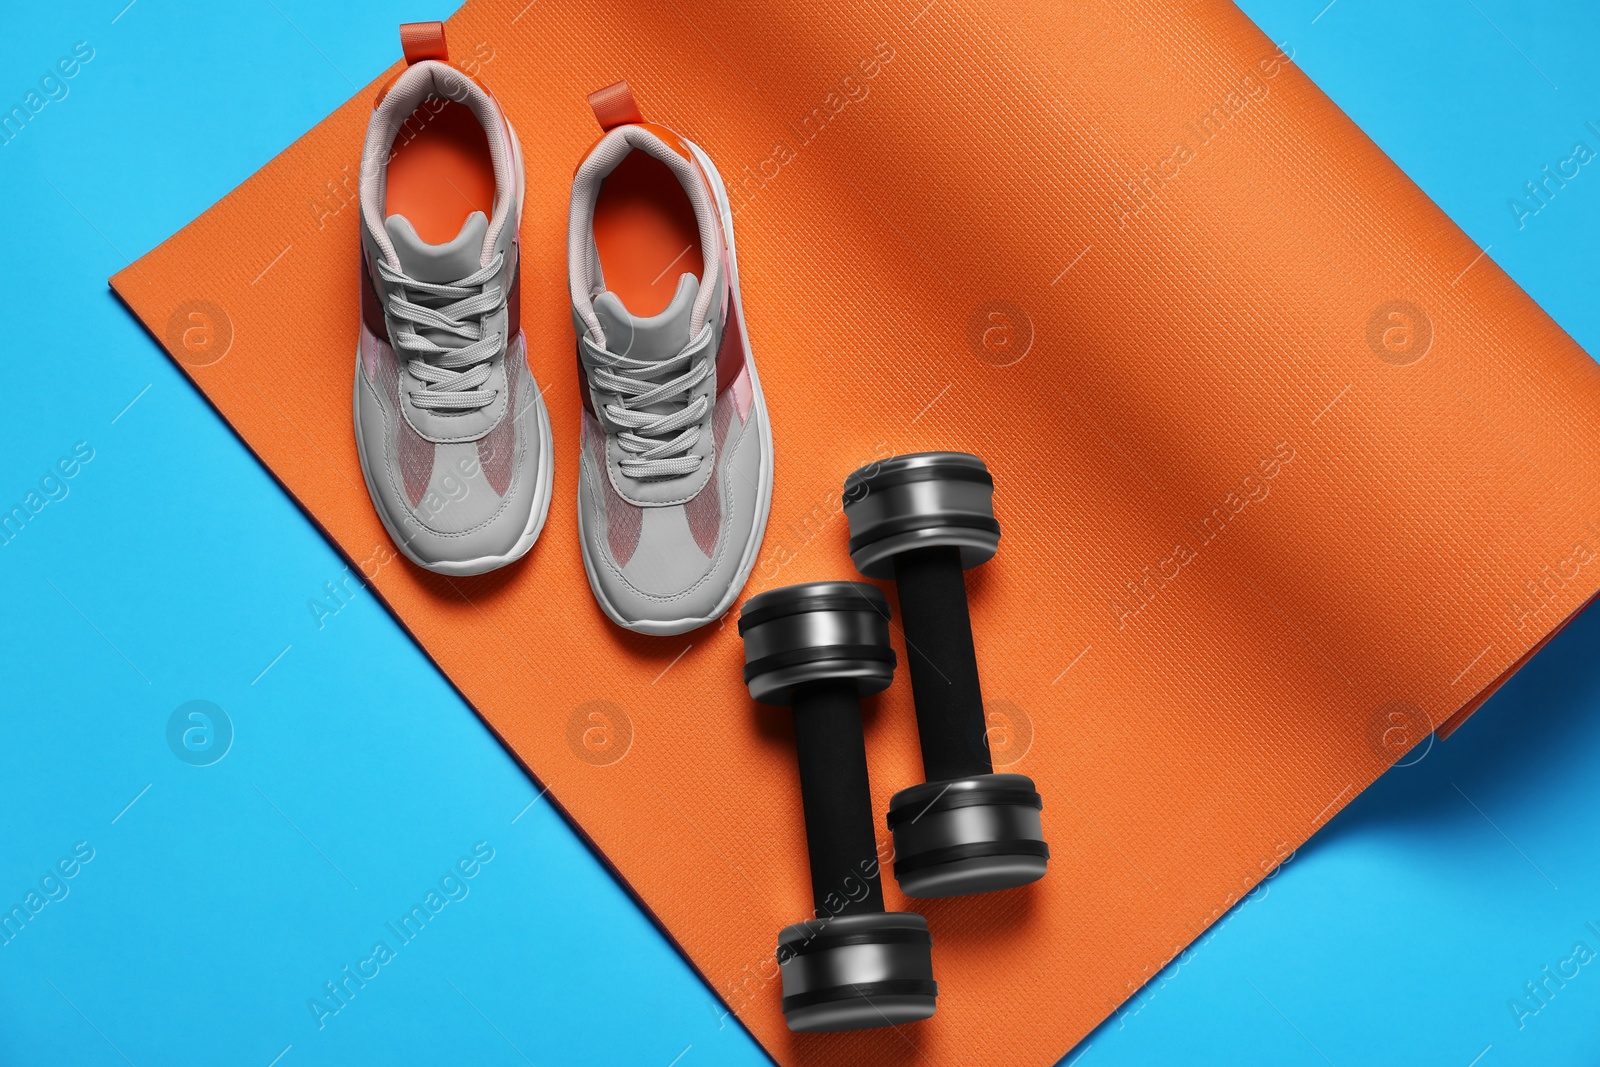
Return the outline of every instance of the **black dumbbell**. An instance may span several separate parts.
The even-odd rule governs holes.
[[[1042,802],[1031,779],[1021,774],[993,773],[963,572],[992,558],[1001,533],[992,508],[993,480],[981,458],[963,453],[934,452],[895,456],[858,469],[845,480],[844,505],[850,532],[849,551],[858,569],[867,577],[896,580],[913,690],[926,783],[897,792],[887,813],[896,848],[895,876],[903,892],[912,897],[945,897],[1005,889],[1033,882],[1045,874],[1049,853],[1040,822]]]
[[[884,912],[859,699],[886,689],[893,679],[895,656],[889,641],[887,601],[875,586],[831,580],[790,586],[755,595],[744,605],[739,622],[746,658],[744,678],[755,701],[792,707],[816,918],[784,928],[779,934],[778,957],[782,974],[783,1010],[791,1031],[813,1032],[866,1029],[925,1019],[934,1013],[938,988],[932,976],[931,935],[921,914]]]

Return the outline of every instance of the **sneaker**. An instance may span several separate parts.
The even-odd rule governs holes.
[[[530,550],[544,522],[550,501],[553,455],[549,417],[527,364],[520,318],[519,230],[524,183],[520,144],[497,100],[473,78],[449,65],[441,23],[402,26],[408,66],[380,93],[371,118],[361,166],[362,318],[354,395],[354,425],[362,471],[376,511],[400,551],[422,568],[449,575],[474,575],[504,566]]]
[[[703,149],[663,126],[644,122],[624,82],[589,97],[605,133],[575,172],[570,212],[568,260],[583,404],[578,521],[583,557],[593,592],[605,613],[622,627],[650,634],[678,634],[717,619],[729,610],[752,570],[766,524],[772,492],[773,454],[770,425],[743,321],[730,202],[719,174]]]

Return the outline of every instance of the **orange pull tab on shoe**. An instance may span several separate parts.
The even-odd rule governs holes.
[[[443,22],[434,21],[402,24],[399,29],[404,56],[408,66],[428,59],[448,63],[448,53]],[[399,76],[398,72],[383,85],[374,101],[374,110],[380,105]]]
[[[588,100],[598,122],[602,129],[608,131],[621,125],[642,123],[644,120],[626,80],[618,82],[589,94]]]
[[[404,55],[408,65],[427,60],[448,61],[448,55],[444,24],[438,21],[401,24],[400,34]]]

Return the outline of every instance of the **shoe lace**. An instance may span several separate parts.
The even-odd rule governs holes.
[[[701,436],[700,424],[710,406],[706,396],[689,396],[713,371],[714,364],[707,354],[713,332],[708,322],[697,337],[676,354],[661,360],[643,360],[612,352],[585,335],[581,338],[590,355],[590,381],[618,399],[603,406],[610,422],[626,428],[616,436],[626,455],[620,461],[621,472],[635,479],[672,478],[697,471],[703,458],[689,453]],[[642,409],[665,404],[670,410],[655,412]]]
[[[501,285],[488,283],[500,270],[504,255],[497,253],[491,263],[457,282],[448,284],[421,281],[380,260],[377,265],[382,278],[399,291],[390,293],[387,310],[392,317],[411,326],[398,329],[393,338],[395,347],[408,355],[407,368],[413,377],[428,384],[423,389],[409,391],[410,400],[419,408],[455,412],[480,409],[495,400],[496,390],[481,388],[491,374],[490,360],[502,348],[503,336],[485,331],[486,318],[507,306]],[[417,332],[422,328],[439,331],[464,343],[444,345]]]

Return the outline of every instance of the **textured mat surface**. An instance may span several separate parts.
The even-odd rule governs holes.
[[[453,55],[504,99],[527,152],[524,324],[557,432],[557,497],[543,540],[522,564],[487,578],[444,581],[397,560],[365,498],[348,423],[358,313],[354,178],[373,85],[183,232],[114,279],[116,288],[283,483],[370,578],[400,619],[582,827],[754,1033],[783,1062],[1052,1062],[1428,729],[1453,725],[1596,590],[1600,371],[1232,6],[828,5],[609,8],[474,1],[450,22]],[[943,996],[935,1019],[891,1033],[797,1039],[782,1028],[772,938],[810,908],[793,759],[786,716],[752,707],[739,684],[740,646],[731,625],[675,639],[644,639],[609,626],[589,598],[575,541],[576,397],[563,256],[567,180],[596,132],[583,94],[625,76],[648,113],[704,144],[733,188],[746,312],[774,419],[779,472],[772,524],[751,589],[851,573],[837,491],[845,473],[879,454],[954,447],[982,453],[996,473],[1002,554],[970,578],[997,761],[1039,781],[1054,858],[1045,882],[1002,896],[928,905]],[[904,678],[868,721],[877,805],[921,774]]]

